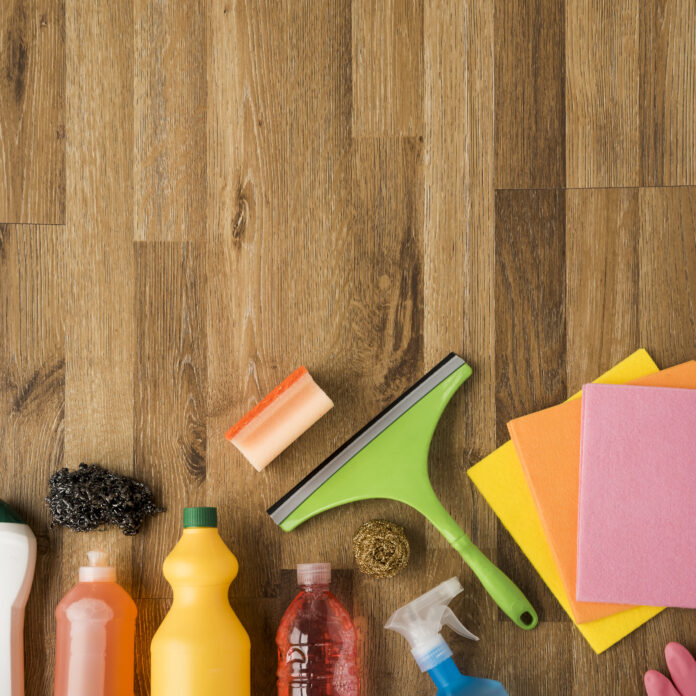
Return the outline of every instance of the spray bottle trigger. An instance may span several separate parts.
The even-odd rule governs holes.
[[[451,608],[446,607],[443,613],[441,621],[441,625],[447,625],[458,634],[469,639],[477,641],[480,639],[465,627],[454,613]]]

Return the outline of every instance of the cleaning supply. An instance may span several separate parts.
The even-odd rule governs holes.
[[[347,611],[329,590],[331,567],[329,563],[310,563],[297,565],[297,580],[301,590],[283,615],[277,633],[278,663],[277,678],[278,696],[292,696],[303,694],[314,696],[358,696],[360,690],[356,651],[357,635],[354,625]]]
[[[228,602],[228,589],[238,570],[238,561],[221,538],[217,529],[217,510],[213,507],[184,508],[182,537],[164,561],[163,571],[174,592],[173,605],[153,637],[151,647],[151,696],[199,696],[250,696],[250,638]]]
[[[155,503],[149,486],[133,478],[112,472],[97,464],[81,463],[76,470],[61,468],[49,478],[49,494],[46,500],[52,515],[51,527],[64,526],[78,532],[93,531],[111,525],[118,526],[125,535],[132,536],[139,532],[145,519],[165,511]]]
[[[682,645],[672,641],[665,648],[665,657],[670,673],[671,681],[662,674],[654,670],[650,670],[644,674],[644,682],[646,690],[648,696],[696,696],[696,661],[689,651]]]
[[[387,520],[376,519],[363,523],[353,537],[353,553],[359,570],[364,574],[379,578],[390,578],[402,571],[407,566],[410,555],[410,545],[403,527]]]
[[[619,641],[660,612],[660,608],[648,607],[637,607],[591,622],[578,624],[573,618],[568,596],[566,592],[512,442],[507,441],[467,471],[468,475],[556,598],[595,652],[599,654]],[[641,348],[600,376],[596,381],[607,383],[623,383],[657,372],[658,367],[646,351]],[[577,399],[582,395],[578,393],[570,398]]]
[[[578,500],[580,465],[581,419],[582,399],[575,399],[516,419],[507,424],[541,521],[569,598],[574,619],[580,623],[594,620],[628,609],[626,604],[606,604],[576,601],[578,517]],[[633,381],[632,384],[682,388],[696,388],[696,361],[690,361]]]
[[[314,381],[304,365],[296,370],[262,400],[226,433],[226,437],[249,461],[257,471],[262,471],[267,465],[333,407],[333,402]]]
[[[578,536],[577,598],[583,601],[601,601],[687,608],[696,608],[696,556],[694,552],[696,484],[696,389],[671,388],[650,386],[589,384],[583,387]]]
[[[24,696],[24,643],[23,632],[25,607],[29,596],[34,575],[36,556],[36,539],[30,527],[24,523],[8,504],[0,499],[0,696]]]
[[[290,531],[308,519],[328,509],[359,500],[373,498],[389,498],[408,504],[426,516],[463,558],[501,609],[520,627],[531,630],[538,623],[536,612],[517,586],[483,554],[456,523],[438,500],[428,479],[428,453],[434,430],[445,407],[455,392],[471,374],[471,369],[460,356],[452,353],[337,450],[302,481],[268,510],[273,520],[285,531]]]
[[[438,688],[437,696],[500,696],[508,694],[501,683],[493,680],[476,678],[462,675],[452,659],[453,652],[440,633],[443,627],[448,626],[461,636],[474,640],[479,640],[459,620],[448,605],[452,599],[462,592],[463,588],[457,577],[452,577],[394,612],[384,626],[399,633],[408,640],[413,655],[422,672],[427,672]]]
[[[55,679],[54,696],[134,696],[134,652],[136,605],[130,596],[116,581],[116,569],[108,564],[108,555],[101,551],[89,551],[89,565],[79,568],[79,583],[68,592],[58,605],[55,612],[57,624]]]

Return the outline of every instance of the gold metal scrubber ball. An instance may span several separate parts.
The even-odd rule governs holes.
[[[394,576],[407,566],[410,554],[410,546],[403,527],[387,520],[377,519],[362,524],[353,537],[353,552],[359,570],[365,574],[380,578],[386,578]]]

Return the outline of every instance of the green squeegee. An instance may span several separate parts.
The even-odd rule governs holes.
[[[428,475],[428,454],[434,430],[445,407],[455,392],[471,374],[471,367],[460,357],[453,352],[331,455],[301,482],[268,510],[269,515],[284,531],[291,531],[310,518],[329,509],[358,500],[377,498],[392,499],[410,505],[426,517],[459,553],[500,608],[521,628],[531,629],[539,622],[535,610],[517,586],[477,548],[444,508],[433,491]]]

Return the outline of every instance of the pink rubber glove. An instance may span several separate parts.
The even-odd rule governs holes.
[[[653,670],[646,672],[644,676],[644,683],[648,696],[696,696],[696,661],[685,647],[678,643],[672,642],[665,647],[665,655],[672,680],[667,679],[663,674]]]

